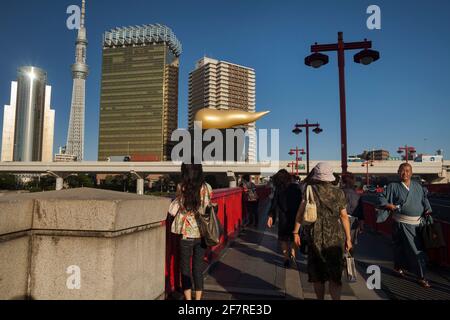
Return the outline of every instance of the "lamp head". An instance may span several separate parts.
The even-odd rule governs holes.
[[[321,134],[319,133],[323,132],[323,129],[322,129],[318,127],[314,129],[313,128],[313,132],[317,134]]]
[[[305,58],[305,64],[314,68],[318,68],[329,63],[329,58],[327,55],[319,53],[318,54],[317,52],[310,55]]]
[[[359,63],[364,65],[368,65],[380,59],[380,53],[377,51],[369,49],[365,49],[354,55],[354,62]]]

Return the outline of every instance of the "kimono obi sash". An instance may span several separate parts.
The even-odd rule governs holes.
[[[393,216],[393,218],[396,222],[401,223],[412,225],[420,225],[421,223],[421,216],[412,216],[404,215],[399,213],[395,213]]]

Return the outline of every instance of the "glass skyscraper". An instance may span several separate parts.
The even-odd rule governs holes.
[[[52,162],[54,124],[55,116],[54,110],[50,110],[51,91],[51,87],[46,85],[47,81],[47,75],[45,71],[39,68],[28,66],[19,68],[17,82],[12,82],[11,97],[11,101],[10,105],[5,106],[2,148],[2,161],[11,161],[28,162],[37,161]]]
[[[181,44],[169,28],[161,25],[147,25],[141,26],[115,29],[104,34],[101,90],[99,144],[98,161],[105,161],[112,156],[143,156],[154,161],[169,161],[172,145],[170,141],[172,132],[178,128],[178,95],[179,57],[182,51]]]

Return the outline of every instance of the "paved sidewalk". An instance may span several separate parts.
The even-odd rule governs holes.
[[[220,299],[224,300],[273,299],[301,299],[298,273],[293,270],[287,272],[283,265],[283,259],[281,255],[277,253],[277,244],[276,235],[268,232],[264,232],[252,229],[246,229],[241,235],[222,257],[209,271],[205,279],[205,299],[210,300]],[[287,278],[297,283],[296,287],[286,286]]]
[[[259,228],[243,230],[235,242],[231,244],[219,261],[210,268],[205,278],[205,289],[204,300],[296,300],[300,299],[308,300],[316,298],[312,285],[308,280],[306,269],[306,257],[299,254],[297,261],[297,266],[287,269],[283,267],[283,257],[277,243],[276,229],[268,230],[264,225],[267,220],[267,203],[261,206],[261,222]],[[356,283],[347,283],[343,276],[342,300],[430,299],[450,300],[450,271],[438,268],[430,269],[429,278],[432,288],[427,290],[419,286],[412,275],[408,275],[407,279],[402,279],[395,276],[392,271],[392,250],[390,240],[386,237],[367,230],[359,237],[359,243],[355,249],[355,257],[358,274]],[[378,265],[381,270],[381,290],[369,290],[365,282],[370,275],[365,272],[370,265]],[[331,299],[327,294],[326,299]]]
[[[393,272],[393,253],[391,240],[387,237],[368,230],[358,237],[360,242],[356,248],[355,255],[358,270],[365,278],[369,277],[366,273],[367,267],[371,265],[376,265],[380,267],[381,271],[381,290],[374,290],[379,296],[394,300],[450,300],[450,270],[445,268],[433,267],[429,267],[427,276],[432,288],[426,290],[416,283],[416,279],[412,274],[408,274],[406,279],[399,278]]]
[[[269,208],[269,201],[260,204],[260,225],[256,228],[246,228],[227,250],[220,260],[211,267],[205,279],[205,299],[213,300],[217,299],[232,300],[246,300],[261,299],[265,300],[276,299],[303,299],[303,294],[301,290],[299,273],[294,269],[285,269],[283,265],[283,257],[278,248],[276,229],[266,230],[265,224]]]

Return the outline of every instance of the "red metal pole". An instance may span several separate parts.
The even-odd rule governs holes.
[[[310,172],[310,159],[309,142],[309,123],[307,119],[306,121],[306,144],[307,152],[306,150],[307,162],[307,174],[311,173]]]
[[[299,157],[299,150],[297,145],[296,150],[296,174],[298,177],[299,173],[298,165]]]
[[[345,82],[345,57],[344,53],[345,51],[343,37],[343,33],[339,31],[338,36],[338,55],[339,77],[340,103],[341,132],[341,154],[342,174],[347,173],[347,167],[348,169],[347,160],[347,140],[346,117],[346,105]]]
[[[366,165],[367,169],[366,167],[366,185],[369,186],[369,164],[367,161]]]

